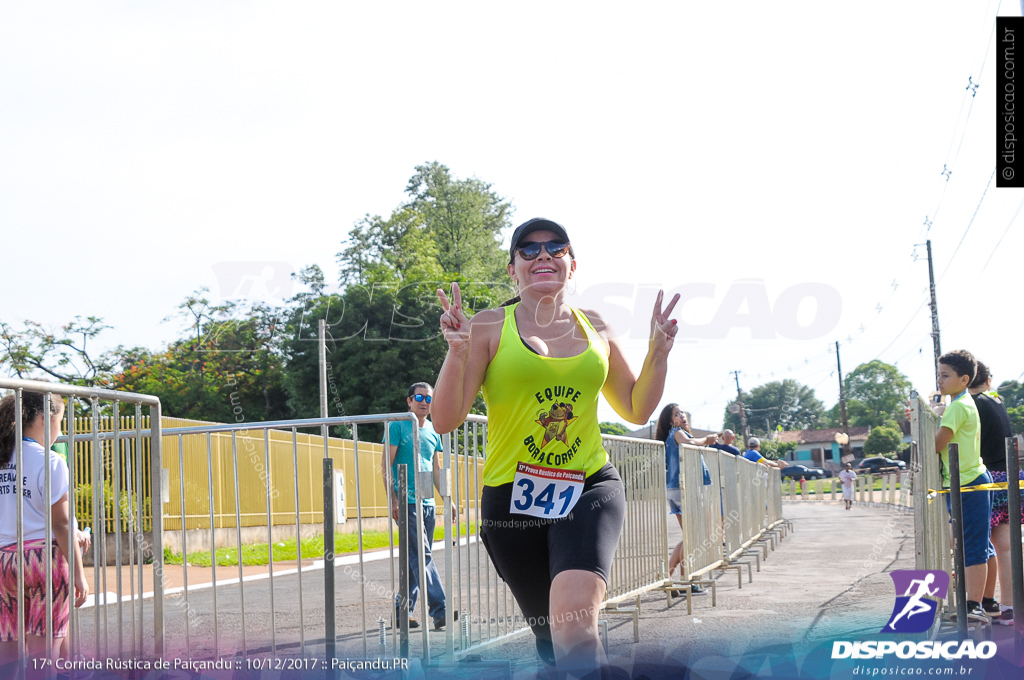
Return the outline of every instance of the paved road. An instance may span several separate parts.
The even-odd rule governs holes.
[[[616,678],[705,677],[853,677],[854,661],[830,661],[831,640],[888,639],[879,633],[893,609],[894,589],[888,571],[914,568],[913,516],[877,507],[858,506],[846,512],[840,503],[784,502],[784,514],[796,527],[761,563],[761,571],[738,587],[735,572],[717,576],[717,606],[712,608],[710,596],[695,598],[693,615],[688,615],[682,599],[668,601],[663,593],[650,593],[641,598],[640,642],[634,644],[630,617],[608,616],[608,651]],[[243,623],[249,656],[270,653],[270,630],[277,632],[278,656],[299,655],[297,641],[301,625],[306,634],[307,654],[323,657],[323,570],[303,573],[304,617],[299,617],[297,576],[277,576],[274,582],[275,616],[271,618],[269,580],[244,583],[245,616],[241,617],[242,591],[237,585],[217,588],[219,651],[222,656],[241,648]],[[344,566],[337,569],[339,654],[362,657],[363,631],[367,632],[369,657],[377,657],[376,617],[389,617],[391,585],[389,560],[365,563],[367,627],[362,622],[358,568]],[[454,664],[431,668],[426,677],[534,677],[540,669],[530,634],[495,643]],[[187,646],[195,657],[213,654],[212,590],[192,591],[187,610],[180,599],[166,605],[169,654],[188,654],[182,633],[188,611],[193,619]],[[1010,628],[992,631],[1000,642],[1000,655],[1008,654]],[[444,633],[431,633],[432,657],[443,652]],[[461,547],[463,566],[470,555],[483,550],[475,545]],[[861,662],[869,668],[892,666],[894,660]],[[412,637],[412,654],[421,650],[421,635]],[[392,656],[394,640],[389,629],[388,656]],[[434,553],[443,571],[446,554]],[[948,667],[955,662],[942,660],[930,663]],[[485,593],[488,584],[471,584]],[[981,678],[986,667],[974,671]]]
[[[273,603],[266,569],[246,568],[240,586],[237,567],[218,567],[216,589],[210,587],[210,569],[188,568],[190,587],[186,598],[181,588],[170,588],[181,582],[180,568],[172,568],[175,576],[168,581],[170,595],[165,601],[166,655],[184,658],[199,658],[237,654],[299,656],[305,643],[306,654],[325,656],[324,591],[325,573],[321,562],[308,565],[299,573],[294,563],[276,565],[273,581]],[[355,557],[344,556],[335,571],[337,645],[340,653],[364,657],[364,646],[367,655],[377,657],[379,648],[379,619],[384,617],[387,629],[387,655],[395,654],[396,644],[392,627],[393,601],[398,575],[398,561],[388,559],[388,549],[367,554],[361,569]],[[506,596],[488,562],[482,544],[464,541],[460,547],[460,560],[455,567],[462,590],[449,588],[448,600],[457,610],[482,609],[468,603],[490,595],[503,619],[515,614],[513,600]],[[130,647],[131,610],[124,606],[119,626],[116,606],[108,606],[98,629],[110,633],[99,638],[108,640],[109,647],[95,650],[96,608],[80,609],[82,637],[88,654],[96,657],[117,656],[119,629],[124,650]],[[142,617],[146,627],[145,650],[152,650],[152,600],[146,599]],[[430,630],[429,635],[434,658],[443,654],[444,633]],[[423,647],[422,628],[410,637],[410,654],[419,655]],[[434,551],[435,562],[444,577],[449,551],[442,549]],[[488,622],[475,617],[475,637],[479,637]],[[498,634],[498,623],[491,621],[492,636]],[[423,621],[418,603],[413,616]]]

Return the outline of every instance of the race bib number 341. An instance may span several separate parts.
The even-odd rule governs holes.
[[[541,467],[519,462],[513,484],[513,492],[509,511],[513,514],[521,514],[550,519],[558,519],[567,516],[581,496],[585,479],[585,473],[581,471]]]

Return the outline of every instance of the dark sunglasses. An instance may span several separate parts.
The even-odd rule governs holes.
[[[429,405],[432,401],[432,396],[428,395],[419,394],[415,394],[410,398],[417,402],[422,402],[425,400]]]
[[[555,258],[559,258],[565,256],[569,251],[569,246],[568,242],[552,241],[546,242],[529,242],[521,244],[516,250],[521,258],[528,261],[536,259],[540,255],[542,248],[546,250],[549,255]]]

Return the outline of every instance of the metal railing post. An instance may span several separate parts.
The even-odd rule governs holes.
[[[408,547],[409,534],[408,527],[409,520],[408,505],[408,466],[400,463],[397,467],[398,495],[398,527],[399,535],[398,550],[399,572],[399,597],[396,607],[397,625],[399,629],[399,656],[407,659],[409,651],[409,570]]]
[[[326,660],[332,660],[336,658],[336,624],[335,618],[336,612],[335,575],[334,504],[333,481],[333,458],[325,457],[322,462],[323,466],[323,491],[324,551],[325,627]]]
[[[153,576],[154,654],[159,657],[163,656],[165,649],[164,608],[164,577],[163,530],[162,461],[162,410],[158,400],[151,408],[150,430],[151,434],[151,452],[150,459],[152,483],[151,490],[151,519],[153,543]]]
[[[1019,478],[1019,462],[1016,437],[1007,437],[1005,442],[1007,481],[1008,512],[1011,572],[1013,602],[1015,639],[1018,655],[1024,642],[1024,572],[1022,568],[1021,520]]]
[[[445,583],[448,587],[446,594],[445,621],[445,658],[450,662],[454,660],[454,617],[452,604],[454,597],[452,586],[454,579],[454,555],[458,550],[458,535],[453,533],[453,523],[454,519],[451,480],[452,457],[450,433],[442,435],[443,458],[441,474],[440,474],[442,506],[444,513],[444,529],[446,557],[445,562]]]
[[[953,550],[956,580],[957,616],[957,626],[960,639],[967,639],[967,614],[964,539],[964,534],[960,480],[959,476],[960,470],[958,444],[949,442],[948,447]]]

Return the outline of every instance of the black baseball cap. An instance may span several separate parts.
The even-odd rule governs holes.
[[[516,249],[524,239],[528,235],[536,231],[544,230],[553,232],[561,239],[568,243],[570,240],[566,230],[559,224],[551,220],[544,218],[533,218],[516,227],[512,237],[510,249],[510,257],[514,255]]]

